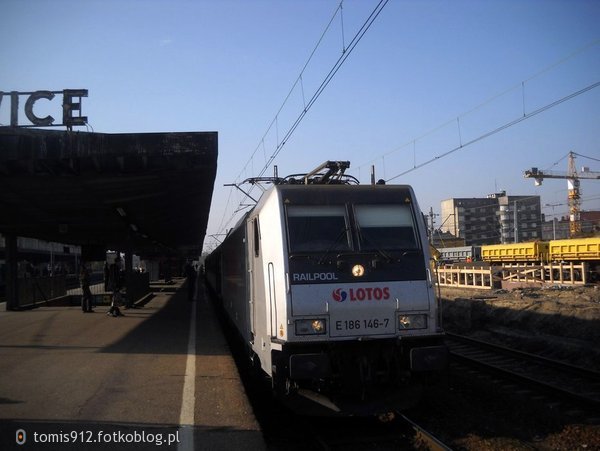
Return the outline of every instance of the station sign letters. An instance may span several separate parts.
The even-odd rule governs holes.
[[[43,90],[32,92],[20,92],[14,91],[7,93],[0,91],[0,109],[2,108],[4,97],[10,97],[10,127],[32,127],[65,126],[69,128],[76,126],[84,126],[87,122],[87,117],[82,115],[82,106],[81,99],[88,96],[88,89],[67,89],[60,91],[49,91]],[[55,118],[49,114],[43,117],[36,115],[34,108],[37,101],[43,100],[51,102],[56,96],[62,94],[63,99],[62,108],[62,123],[55,123]],[[20,97],[27,97],[24,108],[24,114],[31,124],[19,124],[19,105]]]

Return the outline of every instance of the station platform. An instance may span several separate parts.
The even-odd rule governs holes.
[[[246,396],[235,365],[212,305],[200,283],[196,302],[189,302],[183,279],[176,279],[173,285],[152,284],[153,296],[137,308],[123,310],[124,317],[107,317],[108,306],[97,306],[94,313],[83,313],[80,307],[47,306],[25,311],[0,311],[0,449],[84,449],[259,450],[266,449],[262,434]],[[24,433],[25,446],[18,445],[19,433]]]

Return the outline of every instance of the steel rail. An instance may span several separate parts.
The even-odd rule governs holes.
[[[591,407],[597,408],[600,404],[600,373],[554,360],[467,337],[447,333],[447,342],[452,357],[470,364],[474,364],[485,369],[490,369],[516,380],[548,390]]]
[[[452,448],[445,444],[434,435],[414,422],[403,414],[399,413],[398,415],[405,421],[410,424],[415,432],[415,443],[424,444],[431,451],[452,451]]]

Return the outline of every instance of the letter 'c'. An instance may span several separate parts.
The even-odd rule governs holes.
[[[52,100],[55,96],[52,92],[48,91],[37,91],[30,95],[30,96],[26,102],[25,107],[25,112],[27,117],[32,124],[39,126],[47,126],[51,125],[54,121],[53,117],[49,115],[43,118],[39,118],[34,114],[33,109],[34,103],[38,100],[43,98],[48,100]]]

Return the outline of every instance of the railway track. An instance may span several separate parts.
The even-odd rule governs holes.
[[[447,333],[446,342],[453,358],[471,366],[476,366],[519,382],[539,389],[584,408],[597,410],[600,406],[600,373],[554,360],[455,334]]]
[[[451,451],[452,449],[447,445],[440,441],[435,435],[424,428],[415,423],[410,419],[404,415],[400,414],[401,418],[406,422],[410,424],[415,434],[414,443],[418,445],[423,446],[427,448],[431,451]]]
[[[322,419],[315,421],[310,421],[310,426],[306,427],[307,435],[314,448],[326,451],[341,450],[391,450],[400,451],[404,450],[427,449],[431,451],[451,451],[451,448],[440,440],[432,433],[401,413],[387,417],[387,422],[381,422],[374,418],[348,418],[333,420]]]

